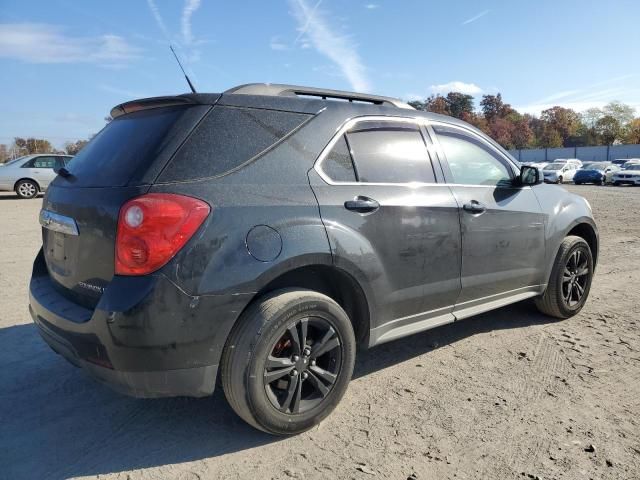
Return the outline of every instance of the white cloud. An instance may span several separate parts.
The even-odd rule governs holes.
[[[186,0],[182,14],[181,21],[181,28],[183,40],[186,45],[191,45],[194,39],[191,28],[191,18],[195,12],[200,6],[202,0]]]
[[[285,43],[277,36],[273,36],[270,40],[270,44],[269,44],[271,49],[277,51],[282,51],[289,50],[289,46]]]
[[[157,6],[153,0],[147,0],[148,6],[159,28],[162,32],[166,39],[170,39],[170,36],[167,28]]]
[[[371,85],[365,73],[365,68],[359,55],[355,44],[351,36],[340,34],[331,27],[326,16],[317,10],[319,2],[312,9],[306,0],[289,0],[299,26],[299,38],[303,35],[308,36],[309,41],[318,52],[326,56],[337,65],[354,90],[361,91],[371,91]]]
[[[371,10],[377,9],[381,6],[379,4],[371,3],[365,5],[365,8]]]
[[[637,76],[629,74],[600,81],[580,88],[561,91],[529,103],[514,107],[518,110],[538,116],[542,111],[556,106],[560,106],[580,112],[592,108],[601,108],[611,101],[622,100],[636,109],[640,108],[640,89],[624,81]]]
[[[115,67],[121,66],[138,57],[141,50],[131,45],[121,36],[110,34],[88,37],[71,36],[66,34],[63,28],[46,24],[22,23],[24,24],[0,24],[0,57],[13,58],[29,63],[96,63],[104,66]]]
[[[451,92],[459,92],[461,93],[475,96],[483,93],[483,89],[473,83],[467,83],[459,81],[453,81],[444,84],[434,85],[430,87],[431,92],[438,94],[445,94]]]
[[[474,22],[481,18],[491,12],[489,11],[491,10],[485,10],[474,16],[468,19],[461,23],[461,25],[466,25]]]

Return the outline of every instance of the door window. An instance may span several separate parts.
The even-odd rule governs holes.
[[[332,149],[322,162],[322,171],[332,180],[338,182],[354,182],[357,180],[351,156],[344,136],[343,134],[334,145]]]
[[[512,172],[506,162],[496,151],[480,140],[455,128],[437,125],[433,127],[438,137],[439,142],[444,151],[452,178],[452,183],[468,185],[507,186],[511,184]]]
[[[392,122],[369,122],[365,121],[358,124],[345,135],[353,158],[359,181],[371,183],[409,183],[414,182],[435,183],[435,178],[429,155],[423,138],[418,126],[410,123]]]
[[[55,161],[56,157],[40,156],[42,157],[37,157],[24,164],[21,168],[48,168],[53,169],[55,165]]]

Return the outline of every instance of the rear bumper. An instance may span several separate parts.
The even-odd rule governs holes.
[[[106,289],[96,308],[91,310],[70,301],[57,290],[47,273],[41,252],[36,260],[30,286],[30,313],[43,339],[58,353],[102,382],[122,393],[138,397],[192,396],[199,397],[209,395],[214,391],[218,366],[227,335],[249,296],[239,295],[224,295],[193,297],[186,294],[162,275],[142,277],[116,277]]]

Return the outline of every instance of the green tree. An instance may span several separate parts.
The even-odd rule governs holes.
[[[595,128],[602,140],[607,145],[611,145],[621,138],[623,131],[622,126],[618,119],[610,115],[606,115],[597,121]]]
[[[496,117],[503,118],[513,111],[512,107],[510,105],[503,102],[501,94],[499,93],[496,95],[483,95],[480,105],[484,116],[487,121],[490,122]]]
[[[473,113],[474,107],[473,96],[457,92],[449,92],[446,97],[447,106],[451,116],[462,119],[464,115]]]
[[[603,107],[602,111],[604,116],[609,116],[615,118],[618,122],[618,123],[623,126],[628,124],[634,119],[635,109],[628,105],[622,103],[618,101],[613,101]]]
[[[562,140],[562,146],[569,146],[569,139],[575,136],[580,126],[580,117],[574,110],[565,108],[558,106],[556,106],[541,112],[541,119],[558,133]]]
[[[64,146],[65,150],[66,153],[70,155],[75,155],[90,141],[86,140],[78,140],[75,142],[66,142]]]
[[[50,142],[44,139],[14,137],[14,143],[13,148],[19,156],[24,155],[42,153],[50,153],[54,150]]]
[[[539,146],[545,148],[555,148],[563,146],[563,140],[561,135],[555,128],[550,125],[546,124],[543,129],[542,134],[539,140]]]
[[[629,144],[640,144],[640,117],[631,121],[628,126],[625,136],[624,141]]]

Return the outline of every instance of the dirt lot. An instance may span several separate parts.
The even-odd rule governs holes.
[[[559,323],[539,314],[526,302],[395,342],[360,354],[351,388],[336,412],[317,428],[296,438],[276,439],[251,429],[233,415],[220,390],[210,399],[138,400],[122,397],[95,383],[55,354],[40,340],[27,311],[27,285],[32,261],[41,243],[37,216],[41,200],[21,201],[9,195],[0,196],[0,478],[13,479],[109,478],[126,479],[282,478],[503,479],[509,478],[640,479],[640,268],[640,188],[565,187],[582,194],[591,202],[601,231],[601,257],[589,302],[580,315]]]

